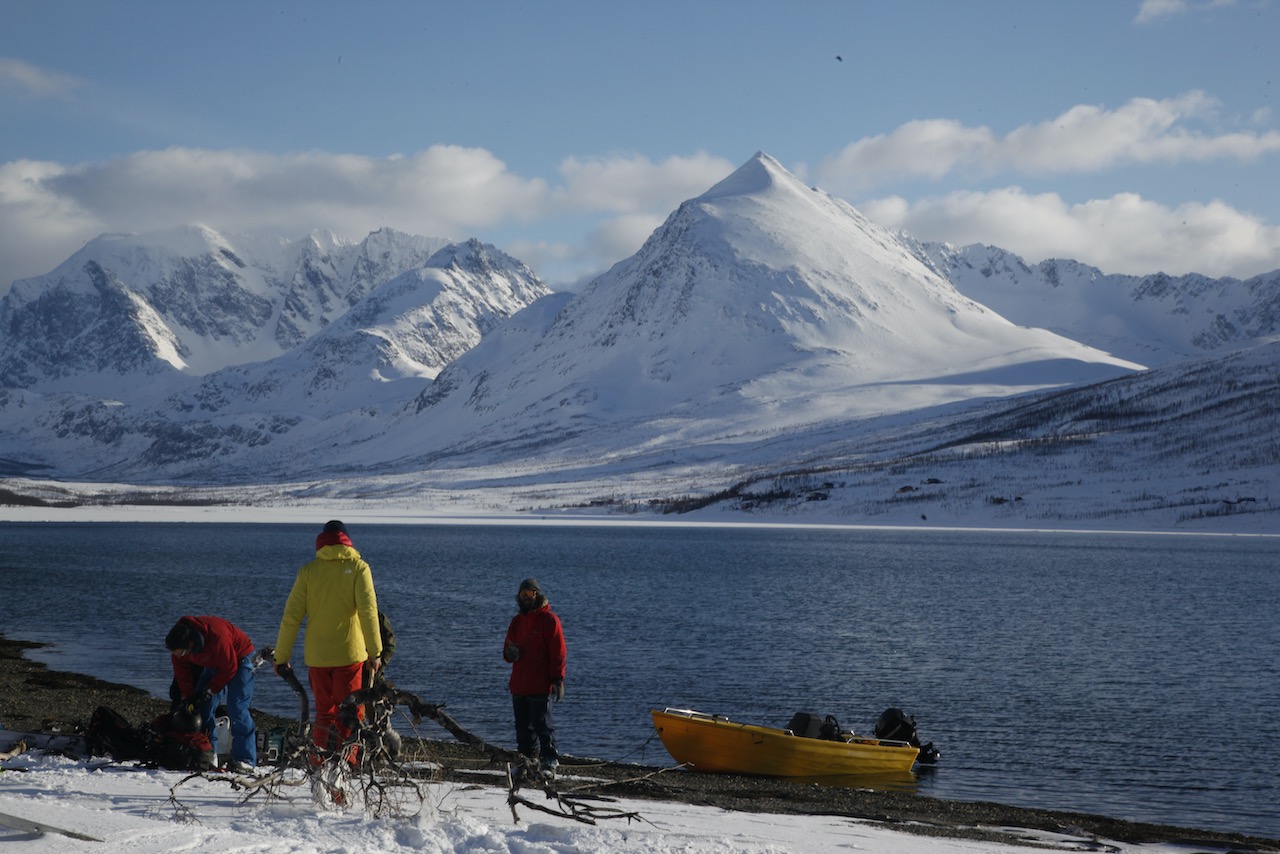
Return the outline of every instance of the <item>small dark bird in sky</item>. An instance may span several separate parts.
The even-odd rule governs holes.
[[[841,62],[843,61],[842,56],[838,55],[836,55],[836,59]]]

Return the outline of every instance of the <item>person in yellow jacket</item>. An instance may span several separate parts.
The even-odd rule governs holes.
[[[382,650],[376,595],[371,569],[353,545],[343,522],[331,519],[316,540],[316,559],[300,568],[284,608],[274,654],[276,673],[285,675],[299,630],[305,619],[304,657],[316,708],[312,741],[322,749],[337,749],[351,733],[339,718],[338,707],[349,694],[363,687],[366,666],[370,675],[378,669]]]

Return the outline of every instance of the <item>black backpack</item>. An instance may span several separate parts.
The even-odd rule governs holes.
[[[94,755],[108,756],[119,762],[133,761],[171,770],[210,770],[216,766],[216,759],[208,736],[202,732],[188,733],[175,729],[168,714],[159,716],[147,725],[133,726],[121,714],[102,705],[93,712],[85,737]]]
[[[173,727],[171,713],[154,718],[150,725],[141,728],[150,738],[147,762],[171,770],[211,770],[218,764],[209,736],[204,731],[188,732]]]
[[[86,735],[91,751],[95,755],[112,757],[118,761],[140,761],[146,758],[148,751],[147,737],[138,728],[133,726],[122,715],[107,707],[101,706],[96,708],[92,714]]]

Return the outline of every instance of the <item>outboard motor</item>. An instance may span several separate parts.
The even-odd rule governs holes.
[[[898,708],[890,708],[881,714],[874,727],[874,736],[880,739],[905,742],[920,749],[917,758],[918,764],[927,765],[937,764],[940,753],[931,742],[922,746],[918,738],[915,719]]]

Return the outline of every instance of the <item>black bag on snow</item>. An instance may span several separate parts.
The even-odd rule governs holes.
[[[108,756],[119,761],[140,761],[146,758],[148,750],[148,739],[138,728],[133,726],[121,715],[108,707],[102,706],[95,708],[85,735],[93,755]]]
[[[172,715],[166,714],[155,718],[149,726],[142,729],[150,731],[151,740],[148,761],[169,770],[210,770],[217,766],[216,756],[208,735],[202,731],[187,732],[172,726]]]
[[[102,705],[93,711],[86,735],[87,740],[94,755],[108,756],[117,761],[135,761],[171,770],[209,770],[216,766],[216,759],[208,737],[204,732],[186,733],[173,728],[170,715],[160,715],[148,725],[133,726],[119,713]]]

